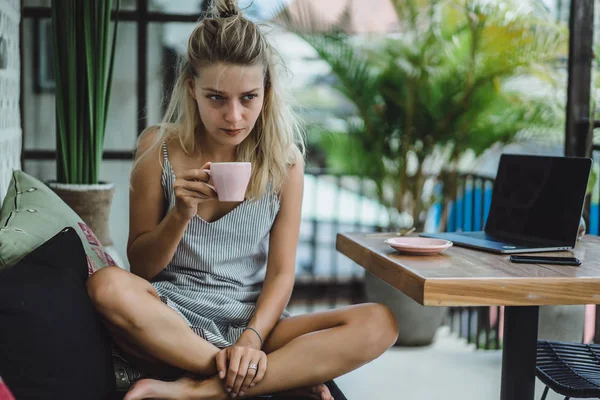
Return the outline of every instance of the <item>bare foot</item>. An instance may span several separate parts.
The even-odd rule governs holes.
[[[197,394],[194,389],[197,388],[197,381],[185,377],[173,382],[167,382],[150,379],[144,379],[136,382],[126,395],[123,400],[141,400],[145,399],[168,400],[180,400],[192,398],[192,394]],[[278,395],[288,396],[289,395],[312,395],[315,399],[324,400],[334,400],[328,388],[325,384],[319,384],[309,388],[287,391]]]
[[[315,399],[324,400],[334,400],[334,399],[330,392],[328,387],[324,384],[315,385],[315,386],[299,389],[282,392],[277,394],[276,398],[291,397],[302,395],[303,396],[310,396]]]
[[[186,399],[190,397],[190,393],[194,387],[195,381],[185,377],[173,382],[168,382],[150,379],[144,379],[136,382],[126,395],[123,400],[131,400],[154,399],[166,400],[171,399]]]
[[[311,388],[311,391],[319,396],[321,400],[334,400],[333,396],[332,396],[328,387],[324,384],[318,384],[320,385],[316,385]]]

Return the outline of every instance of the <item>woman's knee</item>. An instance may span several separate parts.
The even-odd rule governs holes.
[[[88,294],[94,304],[100,311],[113,309],[115,305],[123,301],[128,292],[127,287],[131,289],[131,278],[130,273],[118,267],[105,267],[94,273],[87,281],[87,288]]]
[[[391,310],[385,305],[377,303],[362,304],[361,316],[356,323],[364,330],[365,344],[365,349],[376,358],[390,347],[394,345],[398,337],[398,328],[396,320]]]

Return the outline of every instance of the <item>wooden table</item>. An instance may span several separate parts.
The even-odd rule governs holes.
[[[454,246],[438,255],[430,256],[401,255],[383,243],[385,239],[393,236],[378,236],[362,233],[338,234],[336,244],[337,250],[389,284],[424,306],[476,306],[505,305],[501,396],[501,400],[534,400],[537,333],[539,305],[600,304],[600,237],[588,235],[570,252],[538,253],[578,257],[582,262],[581,267],[567,266],[511,263],[506,255],[500,255]]]

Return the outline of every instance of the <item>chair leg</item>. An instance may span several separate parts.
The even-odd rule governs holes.
[[[546,386],[543,393],[541,400],[546,400],[547,395],[549,391],[549,387],[547,386]]]

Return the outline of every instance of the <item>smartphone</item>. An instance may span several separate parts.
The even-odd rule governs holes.
[[[574,257],[549,256],[521,255],[510,255],[510,261],[516,263],[548,264],[563,265],[570,265],[577,266],[581,265],[581,261]]]

